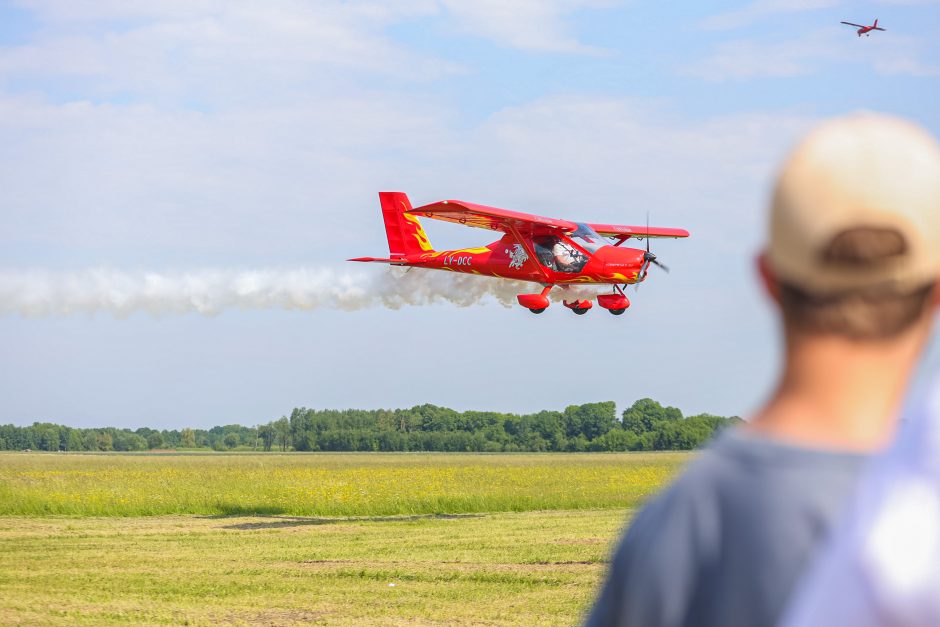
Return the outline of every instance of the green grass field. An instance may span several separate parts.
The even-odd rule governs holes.
[[[588,454],[228,454],[149,455],[145,454],[44,454],[0,453],[0,515],[143,516],[170,514],[258,514],[360,516],[633,507],[662,485],[686,458],[682,453]]]
[[[407,455],[105,455],[0,454],[0,621],[5,624],[441,624],[576,624],[595,593],[612,545],[632,509],[669,479],[689,457],[683,454]]]

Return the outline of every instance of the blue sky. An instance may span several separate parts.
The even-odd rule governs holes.
[[[751,2],[667,3],[590,0],[405,0],[400,2],[140,0],[0,2],[0,294],[10,302],[32,288],[30,273],[262,271],[287,273],[304,267],[371,288],[396,279],[380,268],[347,268],[342,259],[387,252],[375,192],[405,190],[416,204],[453,197],[524,211],[601,222],[642,223],[648,210],[656,224],[689,228],[691,239],[657,243],[657,252],[674,271],[648,280],[619,319],[596,311],[579,318],[556,306],[538,318],[487,297],[467,307],[448,303],[386,308],[286,310],[276,304],[224,308],[213,315],[110,311],[31,316],[8,305],[0,309],[0,422],[172,427],[265,422],[296,407],[401,407],[419,403],[522,412],[598,400],[616,400],[621,408],[646,395],[692,412],[748,415],[767,394],[780,360],[776,323],[754,280],[753,258],[762,243],[767,197],[776,166],[802,133],[825,117],[868,108],[910,117],[940,135],[940,2],[920,1],[759,0]],[[438,248],[490,242],[489,232],[432,224],[426,227]],[[878,17],[887,31],[860,38],[839,20],[867,23]]]

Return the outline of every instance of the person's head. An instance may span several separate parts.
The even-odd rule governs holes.
[[[773,196],[768,244],[760,259],[760,270],[769,292],[780,305],[786,333],[792,336],[838,336],[857,341],[889,341],[920,325],[927,330],[940,299],[940,148],[929,132],[900,119],[874,114],[858,114],[825,122],[806,137],[783,166]]]
[[[574,251],[570,246],[560,240],[558,240],[555,246],[554,251],[557,259],[560,263],[568,265],[575,263]]]

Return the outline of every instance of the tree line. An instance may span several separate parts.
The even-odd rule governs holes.
[[[545,411],[522,415],[496,412],[460,411],[428,404],[398,410],[317,410],[297,407],[289,415],[252,428],[234,424],[205,430],[186,428],[179,430],[96,428],[92,429],[76,428],[45,422],[23,427],[0,425],[0,450],[85,451],[209,450],[308,451],[446,451],[457,452],[690,450],[702,445],[724,426],[738,422],[740,418],[701,414],[685,417],[680,410],[646,398],[637,401],[618,417],[614,401],[569,406],[563,411]]]

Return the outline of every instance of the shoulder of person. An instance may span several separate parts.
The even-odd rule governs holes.
[[[691,551],[696,547],[704,547],[718,532],[720,493],[726,464],[714,450],[703,450],[680,474],[671,484],[647,503],[636,513],[624,537],[622,549],[632,553],[648,554],[651,560],[656,553],[664,552]]]
[[[696,587],[696,578],[703,562],[715,553],[712,536],[716,536],[717,512],[714,496],[713,466],[716,462],[708,451],[703,451],[693,460],[672,484],[641,508],[632,519],[613,556],[607,580],[586,625],[672,626],[682,624]]]

